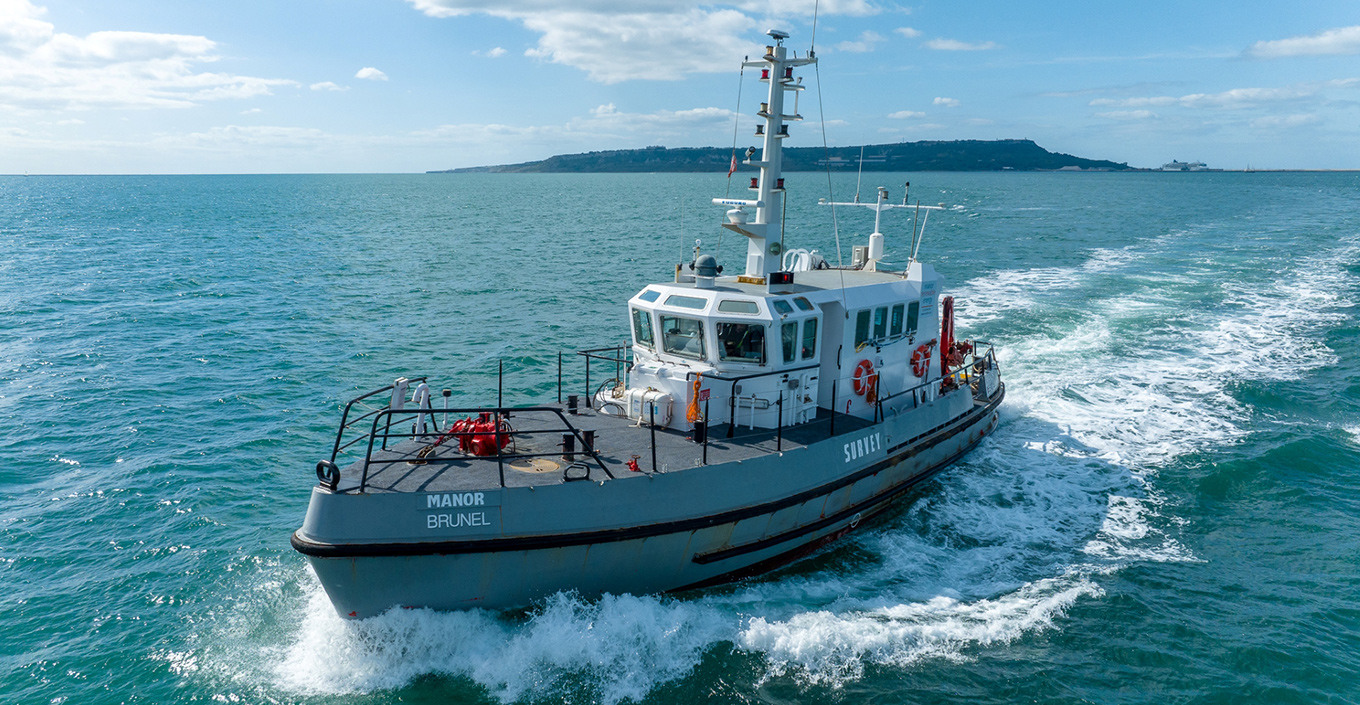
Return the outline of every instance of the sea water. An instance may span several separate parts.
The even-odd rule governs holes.
[[[555,400],[557,352],[619,344],[627,338],[624,300],[702,247],[733,273],[742,267],[745,242],[716,226],[723,213],[708,199],[746,190],[718,175],[518,175],[11,177],[0,182],[0,703],[959,702],[987,703],[1360,702],[1360,237],[1360,174],[877,173],[865,176],[863,199],[878,185],[946,211],[931,214],[919,256],[943,272],[958,303],[959,335],[995,343],[1008,389],[999,429],[963,460],[917,490],[893,512],[806,560],[761,579],[673,596],[552,597],[523,611],[442,613],[402,609],[358,623],[339,619],[288,537],[303,519],[316,461],[327,456],[343,402],[400,376],[429,375],[461,404],[495,402],[497,364],[504,364],[507,404]],[[818,198],[853,198],[855,175],[789,174],[786,247],[817,248],[835,263],[873,229],[870,213],[815,205]],[[914,213],[885,215],[888,261],[906,262]],[[568,357],[568,385],[581,385],[580,368]]]

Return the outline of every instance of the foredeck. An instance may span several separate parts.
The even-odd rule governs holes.
[[[340,469],[340,491],[389,492],[460,492],[505,487],[535,487],[578,481],[606,482],[655,473],[675,472],[705,464],[721,464],[799,448],[830,437],[856,431],[871,425],[866,419],[834,413],[821,408],[813,421],[780,429],[730,429],[726,423],[710,429],[707,444],[693,441],[693,434],[642,425],[628,419],[584,408],[571,415],[563,405],[508,412],[509,442],[500,455],[476,456],[462,451],[457,436],[435,445],[441,433],[412,436],[408,420],[406,434],[394,429],[386,436],[392,440],[384,450],[379,444],[370,454]],[[457,418],[437,411],[432,415],[442,430]],[[573,436],[574,450],[564,454],[563,433]],[[593,435],[594,454],[584,451],[582,439]],[[628,461],[636,460],[639,471],[630,471]],[[562,425],[565,418],[571,430]]]

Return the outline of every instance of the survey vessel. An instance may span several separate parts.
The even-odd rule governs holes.
[[[991,344],[954,339],[952,302],[934,268],[916,257],[931,207],[892,202],[884,188],[869,201],[828,202],[826,207],[874,210],[875,230],[843,266],[810,249],[784,249],[782,145],[799,116],[784,100],[804,88],[794,71],[817,61],[812,51],[801,57],[784,45],[787,34],[772,30],[764,55],[743,65],[758,70],[769,94],[757,113],[763,149],[747,151],[745,163],[759,168],[746,198],[714,198],[724,228],[747,238],[743,272],[731,274],[699,248],[664,281],[648,285],[621,306],[629,333],[627,344],[579,351],[567,366],[558,352],[558,397],[531,405],[461,405],[431,378],[404,378],[346,403],[329,457],[318,463],[308,511],[290,543],[307,559],[339,614],[366,618],[396,607],[448,609],[522,607],[557,592],[644,594],[709,586],[769,571],[857,528],[978,444],[996,425],[1004,388]],[[905,208],[912,235],[893,241],[907,259],[904,268],[886,266],[882,217]]]

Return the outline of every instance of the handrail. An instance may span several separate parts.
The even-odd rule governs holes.
[[[396,386],[395,382],[352,399],[346,404],[333,448],[331,462],[334,463],[340,450],[342,450],[341,442],[344,431],[351,425],[365,418],[375,412],[370,412],[358,417],[351,422],[348,418],[352,407],[357,403],[375,395],[392,391]],[[427,378],[423,376],[407,380],[418,384],[426,382]],[[345,444],[344,448],[348,448],[353,442]]]
[[[991,359],[995,365],[994,346],[990,343],[983,341],[972,341],[974,352],[968,355],[973,359],[970,363],[966,357],[964,362],[959,365],[953,370],[946,374],[934,379],[929,379],[913,387],[886,396],[880,397],[876,400],[876,422],[883,419],[882,409],[885,402],[912,392],[914,401],[916,398],[916,392],[920,391],[931,385],[937,385],[947,377],[954,377],[961,373],[964,374],[964,384],[969,384],[968,371],[975,362],[981,359]],[[986,354],[979,356],[976,351],[984,345],[987,349]],[[918,400],[914,407],[920,405]]]
[[[617,479],[600,457],[594,444],[587,445],[584,434],[570,423],[560,408],[542,406],[525,406],[521,407],[476,407],[441,409],[437,413],[466,414],[490,414],[499,419],[512,416],[512,412],[546,412],[557,416],[565,427],[561,429],[539,429],[502,432],[499,427],[489,435],[510,434],[529,435],[570,432],[583,450],[573,451],[572,455],[585,454],[591,458],[609,479]],[[410,409],[389,409],[381,409],[373,418],[358,491],[362,493],[366,489],[370,465],[409,461],[407,456],[391,459],[373,459],[375,441],[381,434],[384,448],[389,438],[413,438],[433,435],[428,433],[393,433],[389,430],[397,415],[412,418],[429,411]],[[506,488],[503,464],[506,459],[541,457],[560,455],[564,453],[504,453],[498,446],[495,458],[500,469],[500,486]],[[467,431],[463,432],[445,432],[451,437],[487,435],[487,432]],[[385,416],[388,421],[380,434],[378,427]],[[492,456],[467,456],[468,458],[490,460]]]
[[[821,362],[793,368],[781,369],[730,377],[712,373],[688,372],[685,378],[687,382],[692,380],[694,375],[698,374],[706,378],[730,383],[729,398],[729,421],[726,438],[732,438],[736,425],[736,402],[737,398],[736,387],[738,382],[769,376],[799,372],[811,369],[817,369],[821,367]],[[754,415],[754,405],[752,411]]]
[[[587,444],[585,433],[571,423],[561,406],[506,406],[427,409],[414,407],[394,409],[389,404],[357,413],[357,404],[394,390],[395,382],[356,397],[345,405],[332,449],[331,464],[335,464],[341,453],[368,439],[362,459],[362,472],[358,486],[344,491],[356,490],[361,493],[367,490],[370,467],[412,460],[410,452],[394,458],[373,458],[381,436],[381,448],[385,450],[390,440],[446,435],[446,440],[481,435],[486,432],[469,431],[440,433],[440,424],[435,420],[432,433],[392,433],[393,424],[403,427],[409,420],[428,415],[433,420],[442,413],[446,425],[449,414],[492,414],[498,420],[519,413],[538,412],[555,416],[563,426],[509,431],[526,437],[569,433],[581,450],[537,453],[505,452],[497,445],[495,455],[431,458],[430,462],[447,461],[459,457],[471,460],[495,460],[498,465],[501,488],[506,486],[504,464],[507,459],[565,456],[571,461],[584,455],[610,479],[618,478],[598,453],[596,443]],[[921,392],[951,376],[962,386],[971,385],[972,366],[985,359],[996,365],[995,348],[989,341],[973,340],[974,349],[961,364],[941,376],[875,400],[872,421],[876,424],[884,419],[884,404],[909,394],[921,405]],[[753,434],[737,434],[737,404],[748,398],[737,395],[739,382],[821,369],[820,361],[793,367],[738,374],[689,371],[684,379],[691,381],[700,373],[705,379],[729,383],[727,439],[766,435],[769,429]],[[590,364],[592,360],[616,363],[620,378],[625,364],[631,370],[633,363],[631,345],[617,345],[576,351],[586,361],[587,405],[591,404],[589,385]],[[827,419],[812,418],[800,423],[809,425],[828,424],[830,436],[836,435],[837,392],[844,379],[830,380],[832,400]],[[777,449],[782,447],[787,399],[781,390],[778,399],[765,400],[778,407],[774,441]],[[356,431],[353,439],[345,440],[345,434],[359,428],[365,423],[369,429]],[[427,382],[427,376],[408,379],[412,386]],[[702,462],[707,462],[708,442],[705,434]],[[756,414],[756,402],[752,401],[752,414]],[[705,402],[706,413],[711,403]]]
[[[630,354],[632,350],[631,345],[618,345],[607,347],[597,348],[577,351],[577,355],[586,358],[585,373],[585,401],[587,408],[593,408],[593,394],[590,383],[590,360],[595,359],[615,363],[615,379],[623,379],[623,375],[631,371],[634,364]],[[614,353],[612,358],[599,353],[607,352],[606,351]],[[561,384],[559,378],[559,393]]]

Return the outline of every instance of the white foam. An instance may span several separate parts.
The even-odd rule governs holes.
[[[954,660],[966,658],[974,648],[1013,641],[1024,634],[1049,628],[1076,600],[1084,596],[1100,596],[1104,592],[1087,577],[1074,573],[1033,582],[1000,597],[969,602],[941,596],[921,602],[912,602],[866,610],[803,612],[785,620],[773,621],[758,616],[740,633],[740,646],[764,654],[770,664],[766,676],[791,675],[806,684],[844,685],[847,681],[860,678],[867,663],[903,667],[927,659],[940,658]]]
[[[1351,436],[1351,442],[1357,445],[1360,445],[1360,424],[1343,427],[1343,430]]]
[[[274,677],[284,690],[309,694],[337,694],[398,688],[427,673],[471,679],[503,702],[585,691],[606,704],[640,699],[656,685],[684,676],[693,669],[709,646],[732,636],[731,623],[703,605],[656,597],[606,596],[594,602],[559,593],[523,622],[480,610],[450,613],[396,609],[364,621],[340,620],[319,588],[313,590],[297,640],[283,648]]]
[[[1094,557],[1126,563],[1134,561],[1151,562],[1189,562],[1198,560],[1189,549],[1164,531],[1154,529],[1150,519],[1159,516],[1157,506],[1162,503],[1154,498],[1140,498],[1115,495],[1109,495],[1109,508],[1098,534],[1082,548],[1084,552]]]
[[[1098,248],[1092,250],[1082,264],[1072,267],[1046,267],[992,272],[964,283],[955,295],[957,308],[955,314],[958,325],[964,327],[998,319],[1008,311],[1032,309],[1046,295],[1073,289],[1082,285],[1088,277],[1116,270],[1140,259],[1145,255],[1130,247],[1116,249]]]

